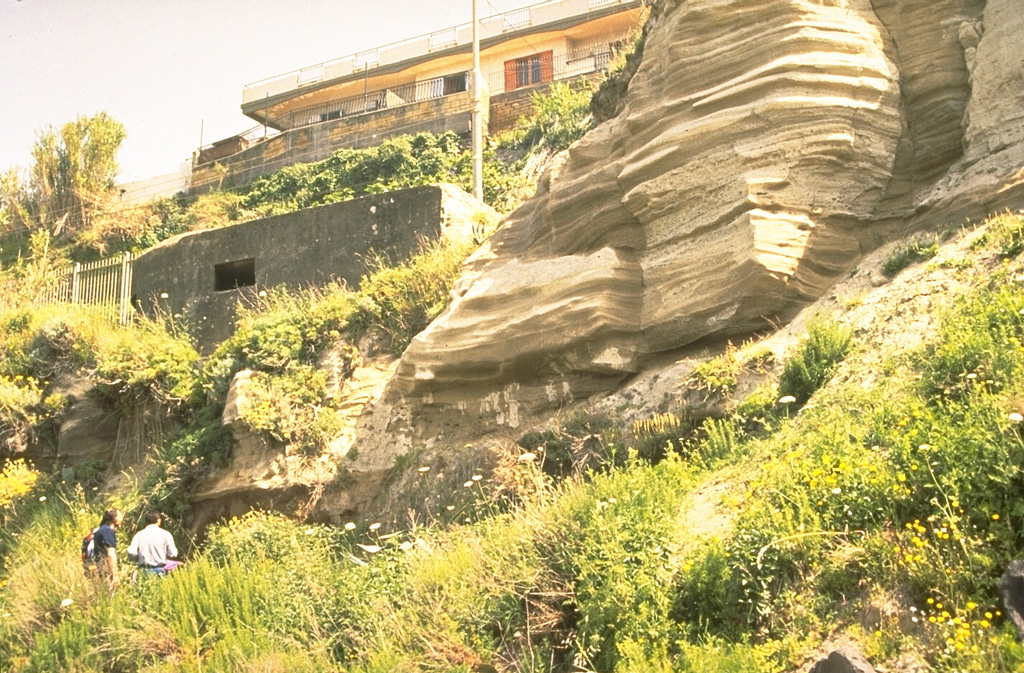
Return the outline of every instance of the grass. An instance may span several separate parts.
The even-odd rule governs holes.
[[[457,519],[421,527],[356,520],[350,528],[301,523],[268,513],[254,513],[216,525],[182,570],[163,581],[127,585],[111,596],[82,579],[76,557],[81,534],[97,517],[92,504],[52,478],[27,479],[21,466],[12,467],[4,517],[0,636],[0,668],[17,672],[63,669],[84,671],[395,670],[635,671],[789,671],[801,668],[824,641],[853,641],[880,667],[916,659],[936,672],[1021,670],[1024,653],[995,593],[997,579],[1024,543],[1024,348],[1024,298],[1016,282],[1021,262],[1011,258],[941,311],[940,327],[930,342],[912,352],[887,354],[879,378],[859,369],[868,350],[835,317],[812,320],[806,336],[772,378],[768,359],[755,358],[769,380],[744,401],[721,393],[731,415],[702,422],[658,455],[638,451],[638,436],[680,436],[683,416],[673,410],[626,429],[614,417],[568,413],[555,427],[525,435],[511,460],[499,485],[497,474],[422,496],[455,502],[477,488],[482,499]],[[245,340],[241,356],[257,358],[266,371],[287,369],[308,356],[302,320],[284,331],[269,320],[262,329],[274,339]],[[704,500],[729,525],[701,526]],[[488,499],[487,490],[518,483],[516,498]],[[988,251],[1000,258],[1000,229],[992,228]],[[355,315],[359,308],[337,300],[339,315]],[[801,402],[779,403],[788,394]]]
[[[891,278],[907,267],[916,262],[930,259],[938,253],[938,239],[936,238],[929,242],[919,240],[897,248],[883,263],[882,270],[885,275]]]

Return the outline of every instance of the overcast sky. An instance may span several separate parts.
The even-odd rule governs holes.
[[[38,132],[48,126],[58,127],[76,117],[106,111],[126,127],[127,136],[119,156],[123,182],[175,172],[201,142],[209,143],[256,126],[240,112],[242,89],[247,83],[472,20],[471,0],[0,0],[0,172],[14,165],[26,169],[31,165],[30,151]],[[479,0],[481,17],[536,3],[540,0]]]

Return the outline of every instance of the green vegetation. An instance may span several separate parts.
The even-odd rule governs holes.
[[[158,200],[143,206],[131,205],[114,209],[76,242],[80,256],[91,250],[108,254],[120,251],[145,249],[173,235],[187,231],[221,227],[391,190],[437,183],[452,183],[471,191],[472,170],[470,153],[462,144],[457,134],[449,132],[439,135],[424,133],[387,139],[376,147],[358,150],[342,149],[322,161],[291,165],[242,187],[221,189],[195,197],[180,196]],[[506,211],[515,205],[515,199],[523,187],[515,166],[507,166],[489,152],[485,155],[484,200],[499,210]]]
[[[411,527],[368,520],[332,528],[259,511],[214,526],[184,568],[162,581],[131,583],[110,596],[80,575],[76,544],[98,513],[97,504],[76,487],[12,462],[0,476],[0,506],[5,524],[0,539],[0,666],[7,670],[147,671],[329,670],[366,672],[435,670],[784,671],[798,670],[827,637],[854,640],[876,664],[920,660],[939,673],[1021,670],[1024,653],[994,591],[997,579],[1024,542],[1024,416],[1024,298],[1016,283],[1022,262],[1011,258],[944,309],[936,336],[911,352],[871,359],[838,316],[815,319],[774,380],[766,350],[730,348],[695,379],[735,411],[722,418],[693,422],[682,407],[627,425],[611,414],[569,414],[554,426],[519,437],[494,470],[468,478],[462,487],[413,468],[409,490],[454,515]],[[298,296],[274,295],[242,317],[239,334],[198,372],[199,388],[211,400],[233,370],[244,365],[278,382],[309,364],[338,337],[382,340],[399,333],[385,311],[366,312],[367,299],[334,289]],[[85,319],[49,320],[26,311],[4,317],[4,376],[59,369],[78,361],[108,368],[104,381],[120,380],[118,399],[174,404],[186,379],[171,341],[132,367],[116,346],[95,357]],[[761,370],[766,383],[744,399],[734,399],[733,372]],[[1002,226],[996,221],[983,254],[999,257]],[[18,380],[32,404],[39,404],[35,388]],[[132,511],[143,491],[117,503]],[[188,431],[172,443],[183,457]]]
[[[802,405],[826,382],[831,378],[836,366],[846,355],[852,344],[852,333],[848,328],[830,319],[818,317],[808,322],[808,332],[794,355],[784,365],[779,384],[779,392],[782,397],[792,396],[796,404]]]
[[[522,146],[531,148],[538,147],[553,152],[564,150],[590,130],[594,124],[590,111],[590,102],[595,87],[587,79],[583,78],[577,83],[559,82],[552,83],[547,91],[531,93],[532,114],[530,118],[520,118],[517,128],[516,139]]]
[[[929,243],[919,240],[897,248],[889,258],[882,264],[882,271],[887,277],[892,277],[907,267],[916,262],[932,258],[938,253],[938,240],[934,239]]]
[[[33,164],[27,177],[20,176],[16,169],[10,169],[0,177],[0,234],[15,228],[44,229],[56,236],[63,234],[75,235],[89,229],[93,215],[106,209],[114,199],[114,180],[118,172],[116,156],[126,134],[123,126],[104,112],[89,117],[81,116],[57,129],[48,128],[40,133],[32,149]]]

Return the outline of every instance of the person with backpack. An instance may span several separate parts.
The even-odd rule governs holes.
[[[166,567],[169,560],[177,556],[178,552],[171,533],[161,527],[163,518],[161,513],[155,510],[145,513],[146,527],[135,534],[127,550],[129,559],[135,562],[142,572],[162,577],[168,573]]]
[[[117,537],[116,531],[123,521],[123,514],[118,508],[110,508],[104,512],[99,527],[93,532],[91,541],[92,553],[88,555],[95,564],[96,575],[105,579],[110,589],[116,588],[119,584],[117,554],[116,555]]]

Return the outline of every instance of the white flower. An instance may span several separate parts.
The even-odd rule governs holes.
[[[473,486],[473,481],[466,481],[463,485],[465,488],[469,488]]]
[[[482,475],[478,475],[473,475],[471,479],[473,480],[471,481],[478,481],[482,479],[483,478]]]
[[[399,549],[402,551],[407,551],[413,547],[413,543],[409,541],[405,541],[400,544]]]
[[[311,535],[315,533],[315,529],[311,528],[310,528],[305,531],[305,535]]]
[[[518,459],[518,462],[530,462],[536,460],[536,454],[531,452],[522,454]]]
[[[380,522],[375,522],[369,526],[369,531],[374,531],[378,530],[381,526]]]
[[[781,404],[790,404],[795,402],[796,398],[791,395],[787,395],[782,397],[777,401]]]
[[[837,495],[841,493],[841,488],[837,487],[836,487],[832,489],[832,493]]]
[[[430,471],[431,467],[429,466],[423,466],[417,469],[418,472],[423,473]]]
[[[344,526],[345,531],[350,531],[355,529],[357,525],[353,522],[347,522]]]
[[[40,502],[45,502],[47,498],[45,497],[47,496],[40,496],[39,499]]]
[[[1024,421],[1024,415],[1014,412],[1009,414],[1008,419],[1013,422],[1018,423]]]
[[[70,606],[74,601],[70,598],[66,598],[61,601],[60,606],[62,608],[66,608]]]

